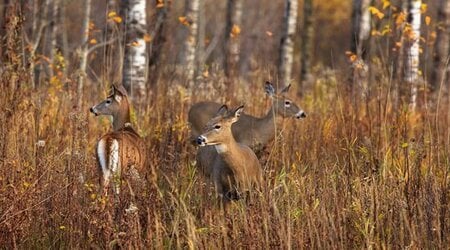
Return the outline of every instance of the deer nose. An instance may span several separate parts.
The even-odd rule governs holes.
[[[296,117],[297,119],[306,118],[306,113],[303,111],[299,111],[296,115]]]
[[[206,145],[206,141],[205,137],[201,136],[199,136],[196,140],[197,144],[201,146],[205,146]]]
[[[95,114],[95,116],[99,116],[98,115],[95,110],[94,107],[91,107],[90,110],[91,113]]]

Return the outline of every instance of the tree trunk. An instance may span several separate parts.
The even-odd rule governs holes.
[[[88,49],[89,27],[91,7],[91,0],[85,0],[85,10],[82,27],[81,41],[80,64],[78,82],[77,94],[78,96],[77,101],[78,99],[78,108],[81,109],[83,96],[83,89],[86,79],[86,71],[87,65]]]
[[[297,0],[286,0],[286,6],[285,10],[283,34],[281,39],[280,48],[280,56],[278,72],[281,86],[287,86],[291,79],[292,66],[293,62],[294,47],[294,43],[293,39],[295,35],[296,31],[298,2]]]
[[[407,24],[409,27],[405,32],[405,61],[404,80],[410,88],[410,99],[409,101],[412,108],[414,109],[416,105],[417,93],[417,86],[419,78],[418,72],[419,70],[419,43],[420,37],[421,15],[421,9],[422,0],[408,0],[408,11]]]
[[[353,0],[352,13],[352,27],[350,47],[351,52],[357,56],[356,60],[351,62],[352,64],[349,81],[351,90],[355,93],[360,94],[361,91],[357,91],[354,89],[355,85],[361,87],[364,92],[369,90],[368,85],[367,68],[365,62],[366,58],[368,58],[369,48],[370,40],[369,42],[371,25],[370,24],[370,14],[368,8],[370,5],[371,0]]]
[[[157,19],[153,30],[149,36],[153,39],[149,45],[149,65],[151,73],[149,77],[149,84],[153,86],[156,84],[157,78],[159,74],[161,64],[161,60],[162,50],[164,45],[166,41],[166,22],[168,13],[170,9],[169,1],[165,0],[161,0],[162,5],[164,6],[156,7],[157,11]]]
[[[123,44],[120,40],[121,37],[118,35],[120,28],[118,24],[113,18],[116,17],[118,10],[116,0],[107,0],[107,11],[106,15],[107,22],[104,36],[104,39],[107,43],[104,48],[104,56],[105,54],[103,72],[104,83],[107,84],[114,82],[115,77],[120,74],[121,70],[122,60],[123,51],[120,45]],[[107,86],[100,86],[101,88],[105,88]],[[118,39],[114,41],[113,39]]]
[[[188,29],[188,34],[185,40],[184,45],[184,62],[186,75],[188,82],[189,87],[193,86],[195,78],[196,50],[198,35],[198,22],[199,4],[199,0],[186,0],[186,17]]]
[[[433,58],[434,64],[434,68],[432,74],[430,88],[434,91],[438,90],[441,85],[448,88],[448,80],[447,75],[449,71],[448,66],[450,44],[450,0],[441,0],[440,5],[438,9],[437,24],[437,35],[434,55]]]
[[[69,67],[69,62],[71,61],[69,57],[70,54],[69,51],[68,30],[65,25],[66,25],[67,5],[65,1],[63,1],[60,10],[59,20],[60,24],[61,42],[61,53],[63,57],[64,61],[63,73],[67,78],[67,75]]]
[[[52,15],[51,26],[50,43],[51,43],[50,47],[49,56],[51,64],[50,71],[50,78],[53,77],[58,70],[59,61],[58,60],[55,56],[58,52],[58,34],[59,24],[58,20],[60,8],[60,0],[53,0],[53,6]]]
[[[125,45],[124,60],[122,74],[123,74],[122,81],[123,84],[132,98],[136,95],[141,102],[146,95],[146,88],[148,67],[147,66],[147,60],[146,41],[143,39],[146,32],[147,25],[146,20],[146,0],[125,0],[122,7],[125,14],[126,21],[125,24]]]
[[[238,65],[240,57],[240,32],[242,24],[242,0],[228,0],[227,5],[226,19],[225,40],[225,53],[224,51],[225,59],[225,75],[231,79],[236,77],[237,73]]]
[[[312,81],[311,68],[311,55],[313,51],[313,38],[314,34],[313,25],[313,0],[304,0],[304,6],[303,15],[304,13],[303,31],[301,37],[302,44],[301,51],[301,67],[300,82],[298,90],[298,95],[301,95],[303,86],[308,83],[309,85]]]
[[[371,27],[370,22],[370,14],[368,8],[370,5],[371,0],[353,0],[352,20],[351,47],[351,51],[363,59],[366,59],[366,55],[368,51],[367,47],[368,43],[367,41],[370,36],[370,31]]]
[[[196,60],[196,71],[195,75],[196,77],[202,74],[204,67],[205,42],[205,0],[199,0],[199,7],[198,28],[198,42]]]

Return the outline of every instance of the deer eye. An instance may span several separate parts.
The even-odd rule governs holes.
[[[285,106],[288,107],[292,104],[291,103],[290,101],[285,101]]]
[[[112,101],[109,99],[107,99],[106,102],[107,104],[111,104]]]
[[[221,126],[219,125],[215,125],[214,128],[215,129],[217,130],[221,128]]]

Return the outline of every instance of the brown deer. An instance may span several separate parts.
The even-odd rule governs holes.
[[[97,157],[101,176],[100,183],[103,189],[103,194],[106,195],[112,178],[113,182],[113,187],[116,195],[119,195],[122,175],[122,171],[129,171],[134,177],[139,178],[139,171],[142,171],[146,157],[144,142],[137,132],[132,128],[130,120],[130,107],[126,90],[123,86],[117,86],[113,85],[113,93],[100,103],[90,108],[90,112],[96,115],[107,115],[112,116],[113,124],[113,131],[102,136],[97,143]]]
[[[214,118],[209,121],[206,126],[203,133],[195,140],[199,146],[214,146],[217,153],[211,155],[211,172],[210,176],[219,195],[225,203],[231,200],[239,198],[239,194],[243,192],[248,191],[261,186],[262,178],[262,173],[261,166],[254,152],[246,145],[236,142],[233,136],[231,127],[233,123],[237,122],[240,118],[243,110],[243,105],[229,112],[227,106],[223,105],[219,110]]]
[[[286,95],[290,88],[290,85],[286,87],[277,94],[273,86],[270,82],[266,82],[265,87],[265,91],[272,100],[272,106],[265,116],[260,118],[245,114],[242,114],[241,118],[232,127],[233,135],[237,142],[244,144],[257,151],[259,148],[264,146],[275,137],[275,118],[278,115],[284,118],[293,117],[300,119],[306,117],[306,113],[296,105],[293,101],[286,97]],[[218,102],[200,102],[193,105],[190,109],[188,115],[188,120],[191,126],[191,135],[193,139],[197,138],[200,133],[206,124],[216,113],[221,106]]]

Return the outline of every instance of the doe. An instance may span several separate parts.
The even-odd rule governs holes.
[[[100,138],[97,144],[96,150],[100,173],[100,184],[103,189],[103,193],[106,197],[108,188],[112,178],[113,182],[113,188],[116,195],[119,195],[122,175],[121,174],[122,170],[128,170],[134,177],[139,178],[139,172],[143,169],[146,157],[145,145],[143,140],[137,132],[132,128],[130,120],[130,107],[126,91],[123,86],[117,86],[113,85],[113,93],[100,103],[90,108],[90,112],[96,115],[105,115],[112,116],[113,124],[113,131],[107,133]]]

